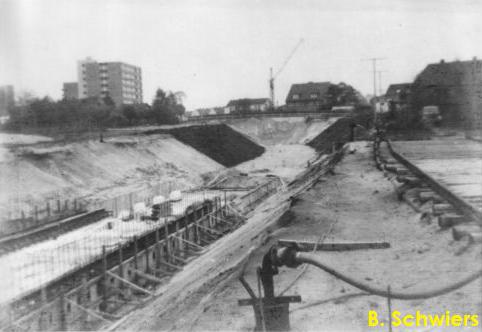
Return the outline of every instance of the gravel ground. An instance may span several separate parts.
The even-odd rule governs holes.
[[[441,231],[435,223],[424,223],[416,212],[396,199],[393,186],[374,166],[371,158],[369,144],[364,141],[352,145],[356,150],[354,154],[348,154],[336,168],[334,175],[326,177],[312,189],[301,195],[291,210],[291,221],[272,235],[273,242],[275,238],[290,238],[316,241],[331,230],[325,241],[387,241],[392,245],[390,249],[364,250],[345,252],[317,252],[321,259],[334,268],[372,286],[385,287],[389,285],[395,291],[414,292],[439,287],[461,279],[473,271],[480,269],[481,261],[481,245],[472,246],[463,251],[465,243],[453,241],[449,231]],[[359,290],[310,265],[302,276],[285,295],[298,294],[302,296],[302,303],[290,305],[291,328],[295,331],[315,330],[334,331],[350,330],[359,331],[377,330],[386,332],[387,319],[384,328],[371,328],[367,326],[367,314],[370,309],[377,310],[382,321],[387,315],[387,302],[385,298],[361,294]],[[193,330],[227,330],[250,331],[254,326],[254,316],[251,307],[238,307],[236,300],[249,297],[239,282],[235,280],[218,290],[204,306],[204,313],[184,324],[176,325],[176,329]],[[392,308],[405,314],[414,313],[417,309],[426,314],[440,314],[448,310],[452,313],[482,314],[482,281],[478,280],[449,294],[428,300],[408,301],[393,300]],[[246,267],[246,279],[253,289],[257,289],[255,271],[270,244],[257,251]],[[300,269],[281,268],[279,275],[275,277],[275,295],[288,286],[300,271]],[[410,329],[420,331],[437,330],[441,328],[422,327]],[[183,312],[178,317],[189,315]]]

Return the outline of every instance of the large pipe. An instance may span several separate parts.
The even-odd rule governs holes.
[[[326,265],[321,261],[317,255],[311,253],[297,252],[294,258],[297,264],[301,264],[305,263],[314,265],[334,276],[359,289],[374,295],[403,300],[410,300],[425,299],[443,295],[462,287],[482,276],[482,270],[477,271],[470,274],[466,277],[452,284],[439,288],[426,291],[411,293],[406,293],[394,291],[390,291],[390,295],[386,289],[377,288],[363,283],[341,273]]]

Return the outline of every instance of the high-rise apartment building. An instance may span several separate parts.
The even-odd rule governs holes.
[[[105,97],[109,96],[117,106],[124,104],[142,103],[142,81],[141,68],[121,62],[98,62],[90,58],[85,59],[78,62],[78,92],[79,98],[98,97]]]
[[[13,106],[15,105],[14,89],[12,85],[8,85],[4,86],[0,86],[0,116],[4,116],[8,115],[8,109]]]

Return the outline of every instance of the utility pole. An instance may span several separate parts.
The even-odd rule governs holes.
[[[383,95],[383,91],[382,78],[382,73],[388,72],[384,70],[379,70],[377,71],[378,77],[378,91],[380,92],[378,92],[380,96]]]
[[[377,72],[376,67],[377,61],[385,60],[387,58],[376,57],[372,57],[374,58],[371,58],[361,59],[365,61],[370,61],[372,62],[373,76],[373,89],[374,99],[376,104],[377,90],[377,81],[376,83],[377,76]],[[376,116],[376,105],[375,103],[374,111],[374,123],[376,124],[377,117]]]

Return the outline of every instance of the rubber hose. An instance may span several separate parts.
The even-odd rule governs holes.
[[[482,270],[477,271],[457,282],[441,288],[415,293],[405,293],[393,291],[389,294],[387,290],[382,289],[371,286],[344,275],[321,262],[315,254],[300,252],[296,254],[296,261],[299,263],[306,263],[314,265],[334,276],[359,289],[372,294],[384,297],[403,300],[409,300],[426,299],[446,294],[464,286],[482,276]]]

